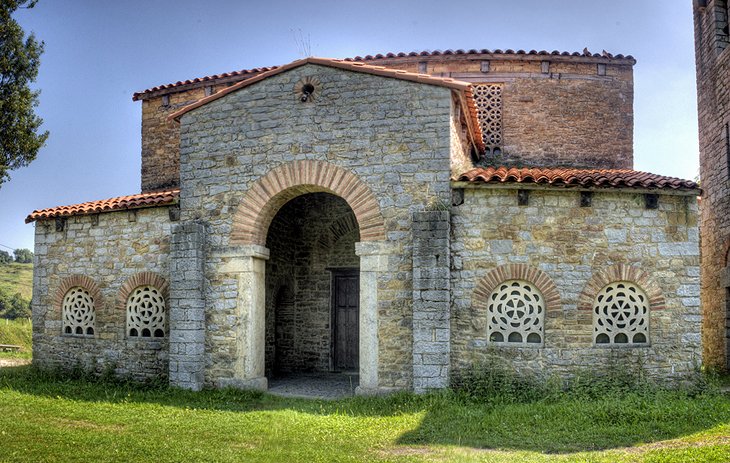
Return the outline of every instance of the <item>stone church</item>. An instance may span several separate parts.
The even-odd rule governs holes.
[[[511,50],[461,50],[379,55],[343,59],[305,58],[283,66],[239,71],[158,86],[133,95],[142,105],[142,176],[140,194],[34,211],[36,264],[33,299],[34,363],[44,367],[82,367],[137,378],[166,376],[172,385],[193,389],[227,386],[264,389],[276,376],[310,372],[352,373],[361,394],[446,387],[453,373],[489,358],[502,358],[523,374],[568,376],[581,369],[634,364],[654,377],[671,380],[691,372],[701,363],[697,183],[633,170],[633,57],[624,55]]]

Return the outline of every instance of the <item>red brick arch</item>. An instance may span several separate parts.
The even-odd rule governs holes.
[[[474,291],[472,304],[473,308],[487,310],[488,303],[488,299],[496,287],[507,280],[523,280],[531,283],[541,292],[545,302],[545,307],[546,313],[557,310],[561,310],[561,299],[556,286],[548,274],[538,269],[526,264],[504,264],[492,270],[485,276],[479,280]]]
[[[129,277],[120,288],[117,299],[116,308],[120,310],[126,310],[127,299],[133,290],[141,286],[152,286],[159,290],[167,302],[169,295],[169,284],[163,277],[153,272],[140,272]]]
[[[625,264],[616,264],[605,269],[595,272],[584,288],[578,299],[578,310],[588,311],[592,311],[595,298],[598,293],[606,286],[611,283],[619,281],[624,281],[634,283],[640,287],[646,294],[649,299],[649,310],[660,310],[666,307],[665,299],[659,286],[650,278],[649,274],[645,272],[638,267]]]
[[[385,240],[385,228],[379,205],[371,190],[356,176],[350,171],[326,162],[310,160],[288,162],[272,170],[253,185],[244,196],[234,216],[231,237],[231,244],[242,245],[250,244],[265,245],[269,225],[280,208],[292,199],[305,193],[325,192],[334,194],[344,199],[352,209],[358,222],[361,241]]]
[[[88,291],[94,302],[94,307],[97,309],[103,306],[103,300],[100,288],[93,279],[85,275],[73,275],[62,280],[55,293],[52,306],[59,315],[61,314],[63,301],[66,294],[71,288],[80,287]]]

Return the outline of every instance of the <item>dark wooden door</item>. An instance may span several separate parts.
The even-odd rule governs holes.
[[[333,303],[334,334],[333,332],[334,368],[338,371],[357,371],[359,367],[359,274],[355,271],[333,271],[332,299]]]

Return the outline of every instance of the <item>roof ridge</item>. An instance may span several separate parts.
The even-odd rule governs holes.
[[[429,50],[405,52],[396,52],[380,53],[373,55],[358,56],[339,59],[348,62],[358,62],[373,61],[385,59],[461,55],[513,55],[536,56],[558,56],[565,57],[606,59],[611,60],[628,60],[636,62],[633,55],[613,54],[604,50],[600,53],[590,53],[586,47],[582,52],[578,52],[535,50],[526,51],[522,49],[515,50],[509,49],[504,50],[498,49],[464,49]],[[278,65],[231,71],[164,84],[133,93],[133,101],[137,100],[143,95],[158,91],[220,79],[242,75],[263,73],[278,68]]]

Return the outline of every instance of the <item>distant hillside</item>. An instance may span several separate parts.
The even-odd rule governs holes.
[[[0,264],[0,291],[5,291],[7,294],[12,295],[19,292],[24,299],[31,300],[32,288],[33,264],[27,264],[11,263],[13,264]]]

